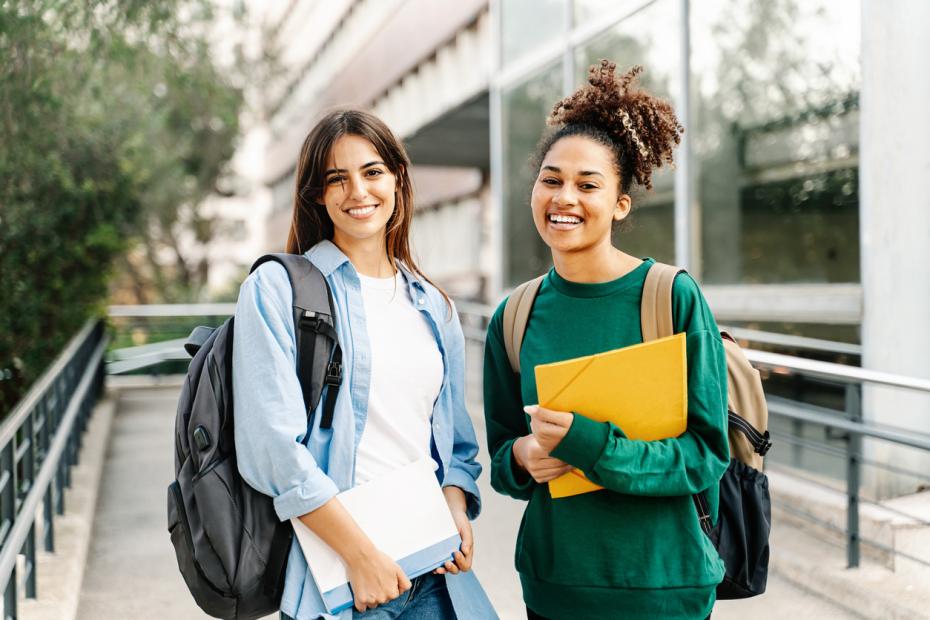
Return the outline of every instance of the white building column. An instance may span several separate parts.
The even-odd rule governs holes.
[[[930,379],[930,35],[930,3],[925,0],[862,0],[862,69],[860,167],[860,225],[863,308],[862,338],[864,368]],[[867,421],[898,426],[930,433],[930,395],[903,390],[869,387],[864,390],[863,413]],[[866,453],[872,458],[914,471],[930,474],[930,455],[883,442],[866,442]],[[921,482],[911,477],[885,473],[867,465],[863,471],[866,491],[886,497],[915,491]]]

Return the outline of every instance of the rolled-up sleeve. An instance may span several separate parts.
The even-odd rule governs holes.
[[[450,365],[450,385],[454,428],[453,445],[451,462],[442,485],[460,487],[466,494],[467,502],[467,512],[470,519],[476,518],[480,512],[481,506],[480,492],[476,482],[482,471],[481,465],[477,462],[478,446],[473,425],[465,404],[465,341],[458,315],[453,308],[452,320],[446,326],[446,340]]]
[[[241,286],[235,314],[233,363],[234,431],[239,471],[248,484],[260,492],[272,497],[277,515],[282,521],[309,513],[323,505],[338,493],[338,487],[319,466],[303,442],[308,431],[301,389],[296,373],[296,343],[291,312],[291,291],[284,267],[275,263],[267,263],[250,275]]]

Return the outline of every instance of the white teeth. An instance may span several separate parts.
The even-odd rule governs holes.
[[[555,223],[559,223],[576,224],[581,223],[581,218],[575,216],[567,215],[549,214],[549,220]]]
[[[348,213],[353,216],[361,216],[366,215],[374,211],[376,207],[374,206],[369,206],[363,207],[349,209]]]

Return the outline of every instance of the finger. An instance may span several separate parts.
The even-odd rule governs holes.
[[[459,569],[457,565],[452,561],[448,561],[444,564],[448,572],[454,575],[459,573]]]
[[[468,555],[471,553],[473,545],[473,533],[470,524],[467,524],[459,530],[460,536],[462,540],[461,549],[462,553]]]
[[[569,466],[567,467],[543,468],[539,468],[537,471],[538,474],[542,476],[560,476],[572,471],[573,467]]]
[[[441,568],[437,568],[434,572],[435,574],[442,575],[446,574],[446,570],[444,568],[440,567]]]
[[[471,560],[470,556],[463,555],[461,552],[455,552],[455,560],[458,567],[461,571],[466,572],[470,570],[471,564]]]
[[[399,570],[398,581],[398,586],[401,592],[405,592],[409,590],[412,586],[411,580],[407,576],[402,570]]]
[[[542,407],[538,407],[536,413],[533,414],[533,418],[535,419],[562,427],[566,427],[570,425],[573,415],[567,412],[562,412],[546,409]]]

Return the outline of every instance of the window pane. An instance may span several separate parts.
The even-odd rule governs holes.
[[[749,0],[712,0],[695,4],[692,14],[692,94],[695,124],[692,146],[695,157],[696,192],[702,219],[702,262],[704,282],[716,283],[854,282],[859,280],[858,201],[858,114],[860,19],[859,3],[845,0],[776,0],[762,3]]]
[[[680,13],[678,0],[659,0],[620,22],[614,27],[576,50],[576,85],[581,85],[586,79],[589,66],[604,57],[618,63],[618,71],[622,72],[637,64],[644,66],[644,71],[639,77],[639,84],[652,94],[671,100],[677,91],[676,81],[679,69]],[[649,256],[663,262],[674,262],[674,171],[664,166],[653,174],[653,189],[649,191],[636,187],[631,194],[634,208],[628,226],[612,235],[615,246],[632,255],[642,257]]]
[[[588,22],[601,20],[608,13],[612,14],[622,8],[633,12],[638,7],[649,3],[648,0],[574,0],[574,17],[576,26],[583,26]]]
[[[566,27],[565,12],[566,0],[505,0],[500,2],[501,12],[502,46],[502,60],[505,65],[526,53],[561,36]]]
[[[503,150],[504,228],[505,286],[512,286],[540,274],[551,266],[551,254],[540,238],[533,223],[528,201],[537,172],[531,169],[529,160],[539,140],[547,128],[545,121],[554,104],[561,96],[561,63],[555,63],[519,85],[503,92],[502,112]]]

